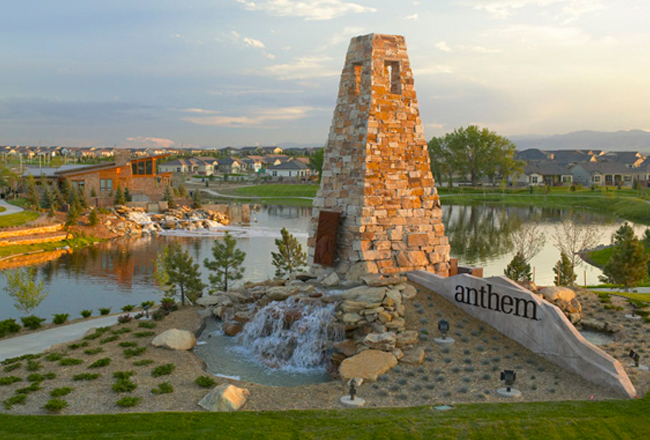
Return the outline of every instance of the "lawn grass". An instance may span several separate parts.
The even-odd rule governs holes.
[[[588,252],[586,256],[589,263],[600,268],[604,267],[608,263],[613,253],[615,247],[611,246],[605,248]]]
[[[12,255],[19,255],[40,250],[47,251],[52,251],[65,246],[69,246],[72,248],[80,248],[85,247],[95,242],[105,241],[88,235],[87,237],[77,237],[57,242],[38,243],[29,245],[16,245],[0,247],[0,258],[6,257]]]
[[[349,439],[548,439],[644,439],[650,431],[649,399],[640,400],[626,400],[591,402],[562,402],[479,404],[460,405],[452,411],[439,412],[430,407],[363,409],[316,411],[211,413],[206,412],[96,415],[84,416],[20,416],[0,415],[0,438],[7,439],[45,438],[49,439],[124,438],[178,438],[199,439],[203,438],[282,439],[322,438]]]
[[[29,222],[37,219],[40,215],[39,213],[32,211],[22,211],[22,212],[0,216],[0,228],[15,226],[23,225]]]
[[[650,304],[650,294],[622,292],[623,291],[619,292],[612,292],[612,294],[635,300],[645,302]]]
[[[236,188],[232,193],[246,197],[257,197],[261,198],[268,197],[285,197],[289,198],[296,197],[315,197],[317,191],[320,186],[313,184],[270,184]]]

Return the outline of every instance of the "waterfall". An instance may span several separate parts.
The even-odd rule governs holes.
[[[279,302],[275,301],[270,303],[263,308],[245,325],[240,338],[241,344],[250,350],[266,365],[271,368],[289,370],[301,370],[325,367],[331,347],[335,343],[343,340],[343,330],[333,325],[335,318],[334,304],[327,304],[307,298],[303,299],[290,298],[285,301]]]

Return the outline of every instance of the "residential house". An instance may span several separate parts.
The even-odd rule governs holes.
[[[279,155],[283,153],[283,151],[280,147],[274,146],[267,146],[265,147],[261,147],[260,146],[259,151],[264,154],[270,154]]]
[[[239,148],[238,152],[242,157],[245,156],[258,153],[260,152],[260,148],[257,146],[246,146],[248,147],[243,147]]]
[[[218,169],[221,174],[235,174],[241,172],[241,164],[240,160],[232,157],[226,157],[228,158],[218,159],[218,165],[219,165]]]
[[[563,166],[550,161],[545,161],[538,163],[531,163],[524,166],[523,173],[515,178],[509,177],[508,180],[515,186],[534,186],[538,185],[561,186],[570,185],[573,181],[573,176],[570,170]]]
[[[625,164],[612,162],[597,162],[595,163],[590,162],[586,163],[577,163],[571,170],[574,182],[588,186],[592,185],[601,186],[631,186],[634,179],[635,173],[634,169],[630,169]]]
[[[214,175],[218,170],[218,161],[216,158],[207,156],[200,156],[193,159],[198,161],[198,174],[206,176]]]
[[[598,159],[599,162],[608,162],[619,163],[623,164],[629,168],[635,168],[640,166],[645,160],[645,156],[638,152],[628,151],[622,152],[611,152],[601,155]]]
[[[292,160],[290,161],[286,161],[274,166],[267,167],[266,174],[272,177],[277,178],[281,177],[285,178],[304,179],[309,177],[311,171],[307,165],[300,161],[296,160]]]
[[[515,159],[523,161],[527,163],[544,161],[552,159],[552,154],[549,154],[542,150],[534,148],[524,150],[515,152]]]

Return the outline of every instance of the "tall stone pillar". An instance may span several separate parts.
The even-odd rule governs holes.
[[[405,42],[403,36],[372,34],[351,39],[341,78],[337,102],[325,151],[321,185],[314,201],[308,245],[310,263],[319,250],[321,238],[317,233],[320,211],[338,212],[341,216],[334,251],[334,266],[312,264],[312,270],[318,274],[334,271],[352,281],[364,273],[392,274],[416,270],[425,270],[444,276],[448,275],[450,247],[441,221],[442,211],[430,168],[430,163]]]

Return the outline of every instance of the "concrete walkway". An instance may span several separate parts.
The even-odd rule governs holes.
[[[41,353],[50,347],[54,345],[76,340],[82,338],[87,331],[92,328],[111,326],[115,324],[119,315],[114,315],[87,320],[77,323],[56,327],[22,336],[18,336],[4,340],[0,340],[0,361],[10,358],[21,356],[27,354],[36,354]]]
[[[23,208],[10,204],[3,199],[0,199],[0,206],[5,208],[6,210],[0,213],[0,216],[18,213],[23,211]]]

